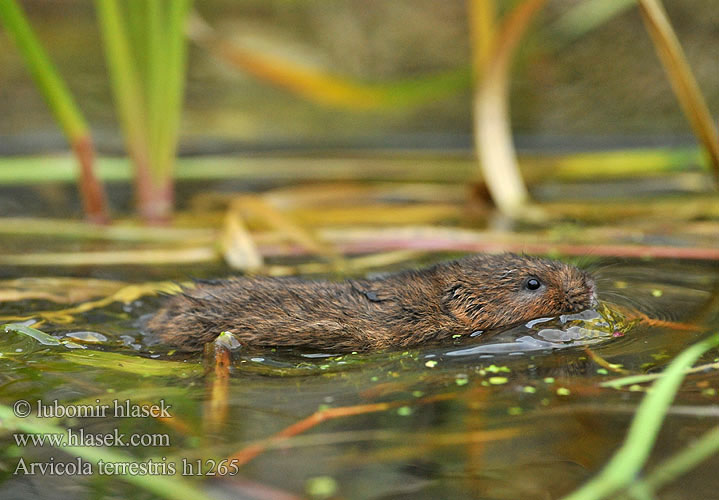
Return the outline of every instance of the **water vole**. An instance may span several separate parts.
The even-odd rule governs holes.
[[[561,262],[511,254],[496,255],[476,255],[418,270],[407,270],[378,279],[348,280],[343,282],[309,281],[293,278],[238,278],[198,282],[196,286],[168,299],[166,304],[146,324],[146,329],[160,341],[183,351],[197,351],[224,331],[232,332],[244,346],[300,346],[341,351],[410,346],[477,331],[509,326],[541,317],[581,311],[590,307],[596,299],[593,280],[587,273]]]

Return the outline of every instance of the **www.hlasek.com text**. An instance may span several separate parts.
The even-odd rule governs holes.
[[[100,446],[109,447],[170,447],[170,441],[169,434],[155,433],[139,433],[127,435],[114,428],[112,432],[100,433],[93,433],[87,432],[83,429],[69,429],[61,433],[43,433],[39,434],[17,433],[12,434],[17,447],[41,447],[45,446],[58,447],[96,447]]]

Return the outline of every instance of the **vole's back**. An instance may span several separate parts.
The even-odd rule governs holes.
[[[285,278],[238,278],[203,283],[169,299],[165,307],[147,322],[146,328],[164,342],[185,351],[199,350],[223,331],[231,331],[241,343],[253,346],[268,346],[272,345],[295,346],[310,345],[316,348],[354,349],[363,344],[372,345],[375,337],[385,337],[378,330],[377,314],[381,308],[376,307],[348,283],[316,282]]]

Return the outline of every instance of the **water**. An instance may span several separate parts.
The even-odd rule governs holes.
[[[598,271],[600,296],[629,311],[635,308],[662,322],[651,324],[619,315],[608,318],[592,311],[559,318],[544,318],[500,332],[484,332],[438,345],[403,351],[366,354],[303,352],[278,349],[257,353],[234,348],[229,380],[215,374],[212,356],[181,356],[159,346],[149,346],[137,327],[138,319],[158,307],[160,299],[146,296],[74,314],[68,323],[25,323],[61,340],[53,346],[21,333],[5,333],[0,340],[1,403],[9,406],[27,400],[34,416],[39,409],[107,408],[103,416],[26,419],[22,421],[51,425],[63,433],[138,435],[146,444],[122,446],[113,441],[109,450],[118,456],[105,457],[103,464],[138,461],[146,465],[145,478],[183,480],[219,498],[332,498],[558,498],[594,475],[618,447],[643,393],[639,387],[619,390],[598,387],[600,382],[621,376],[613,370],[641,373],[660,371],[676,354],[716,326],[716,268],[706,263],[612,262]],[[78,459],[61,447],[18,445],[10,432],[2,435],[0,494],[3,498],[114,497],[154,498],[153,494],[122,479],[113,468],[100,478],[98,456],[84,460],[96,475],[64,474],[44,475],[17,468],[21,456],[26,464],[76,463]],[[716,369],[688,378],[663,429],[650,463],[657,464],[716,423],[719,381]],[[694,498],[710,498],[719,481],[711,471],[719,462],[712,458],[664,492],[660,498],[684,498],[681,492],[691,490]],[[273,442],[250,460],[226,471],[224,479],[217,478],[219,463],[323,409],[325,416],[285,440]],[[2,303],[1,315],[70,308],[45,299],[29,299]],[[118,413],[134,407],[166,408],[170,418],[119,418]],[[331,417],[332,408],[348,408],[350,415]],[[97,285],[97,293],[107,295],[113,282]],[[715,350],[699,362],[709,363],[719,356]],[[697,329],[677,329],[694,322]],[[118,269],[115,278],[128,276]]]

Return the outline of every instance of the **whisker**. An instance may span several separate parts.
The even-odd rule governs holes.
[[[660,308],[658,304],[654,302],[647,302],[641,299],[649,299],[645,297],[640,298],[611,291],[604,291],[600,296],[601,300],[611,303],[612,299],[615,299],[618,306],[627,306],[652,318],[663,321],[676,321],[680,318],[674,311]],[[606,301],[605,297],[610,299]]]

